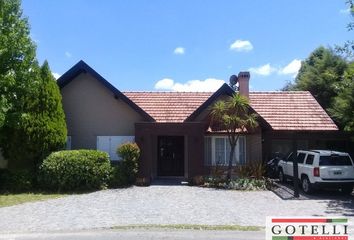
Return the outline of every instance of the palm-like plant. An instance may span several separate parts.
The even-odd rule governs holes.
[[[234,157],[235,152],[235,148],[240,135],[257,127],[258,125],[257,118],[257,114],[253,113],[250,113],[250,107],[249,102],[247,98],[237,93],[232,96],[227,98],[224,100],[220,100],[214,103],[212,107],[210,112],[211,118],[211,127],[215,127],[215,123],[218,129],[222,130],[227,132],[228,138],[230,145],[230,156],[228,162],[228,167],[226,179],[228,182],[231,180],[232,166],[232,161]]]

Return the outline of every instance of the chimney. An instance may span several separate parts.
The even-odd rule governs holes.
[[[239,88],[239,93],[244,96],[248,98],[249,98],[249,85],[250,73],[248,72],[239,72],[238,76]]]

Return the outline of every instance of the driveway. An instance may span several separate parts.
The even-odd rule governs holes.
[[[95,192],[89,194],[73,195],[66,197],[39,202],[27,203],[9,207],[0,208],[0,233],[19,232],[75,231],[84,229],[107,228],[118,226],[152,224],[184,224],[264,226],[266,216],[347,216],[354,220],[354,206],[352,197],[335,199],[331,198],[327,199],[285,200],[271,191],[258,191],[252,192],[230,191],[184,186],[171,186],[156,185],[148,187],[133,187],[125,189],[107,190]]]
[[[210,240],[214,239],[223,240],[263,240],[265,237],[265,232],[263,231],[212,231],[188,230],[178,230],[156,229],[128,229],[126,230],[108,230],[86,231],[63,233],[46,233],[8,234],[0,235],[0,239],[25,240],[101,240],[114,240],[118,239],[133,240],[144,240],[148,239],[161,240]]]

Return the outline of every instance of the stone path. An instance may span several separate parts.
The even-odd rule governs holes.
[[[338,199],[332,198],[300,200],[285,200],[270,191],[263,191],[247,192],[219,190],[185,186],[155,186],[146,187],[133,187],[125,189],[107,190],[95,192],[89,194],[75,195],[45,201],[28,203],[9,207],[0,208],[0,233],[23,232],[70,231],[98,228],[107,228],[120,225],[165,224],[242,225],[264,226],[266,216],[348,216],[354,222],[354,211],[353,198],[342,198]]]

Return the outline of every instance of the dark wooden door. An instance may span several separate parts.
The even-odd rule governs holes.
[[[158,176],[184,176],[184,136],[159,136],[158,139]]]

